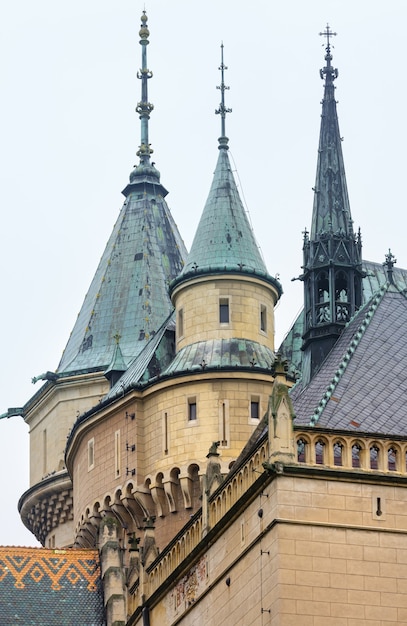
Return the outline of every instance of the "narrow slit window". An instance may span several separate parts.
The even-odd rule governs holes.
[[[181,307],[178,312],[178,338],[180,338],[184,336],[184,311]]]
[[[115,449],[115,476],[116,478],[120,476],[121,471],[120,462],[120,430],[119,430],[115,432],[115,439],[114,443]]]
[[[168,449],[168,415],[166,411],[164,414],[164,452],[167,456],[169,450]]]
[[[94,438],[92,438],[92,439],[88,441],[88,471],[94,468],[95,459],[94,456]]]
[[[261,305],[260,310],[260,330],[265,333],[267,333],[267,308],[265,305]]]
[[[219,317],[220,323],[229,323],[229,299],[227,298],[221,298],[219,302]]]

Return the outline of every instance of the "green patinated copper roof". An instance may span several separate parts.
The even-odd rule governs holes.
[[[227,141],[225,137],[219,147],[219,155],[211,188],[183,271],[177,283],[190,274],[197,274],[230,270],[248,273],[257,273],[264,276],[268,276],[266,267],[260,253],[259,248],[237,189],[227,151]]]
[[[137,154],[141,160],[130,175],[130,181],[123,192],[126,199],[93,279],[58,367],[58,373],[64,373],[99,368],[125,368],[141,351],[148,341],[160,328],[173,309],[168,293],[168,285],[182,270],[186,256],[185,247],[165,200],[167,192],[160,182],[160,173],[150,161],[152,151],[148,138],[148,122],[153,105],[148,102],[147,83],[152,74],[147,68],[146,49],[148,42],[147,16],[143,13],[140,34],[142,50],[142,68],[138,75],[142,83],[142,98],[137,107],[141,123],[141,143]],[[120,335],[120,355],[115,341]]]
[[[322,110],[318,156],[313,212],[310,239],[314,240],[321,235],[332,233],[340,233],[344,235],[351,235],[353,230],[350,209],[342,150],[342,140],[340,135],[335,96],[334,80],[338,77],[338,70],[331,66],[332,56],[329,42],[329,36],[334,35],[328,27],[324,33],[328,38],[328,44],[326,48],[326,65],[320,72],[321,78],[325,78],[324,95],[322,103]]]
[[[232,110],[225,107],[224,96],[226,88],[224,82],[224,70],[227,69],[223,62],[223,44],[220,69],[222,79],[219,87],[222,97],[220,105],[216,111],[221,117],[221,135],[219,139],[219,154],[210,191],[184,268],[181,274],[171,285],[171,290],[178,284],[196,276],[228,272],[258,275],[274,285],[279,297],[282,292],[280,283],[268,274],[245,209],[241,200],[233,174],[228,154],[228,139],[225,133],[225,116]]]
[[[0,624],[12,626],[19,624],[42,626],[70,626],[74,625],[89,626],[102,626],[106,625],[98,550],[54,550],[42,548],[0,547]]]
[[[172,375],[178,373],[196,370],[201,371],[212,368],[227,369],[240,367],[258,369],[271,369],[275,359],[274,353],[266,346],[250,340],[238,338],[230,339],[217,339],[197,342],[186,346],[179,351],[170,365],[165,371],[163,375]]]

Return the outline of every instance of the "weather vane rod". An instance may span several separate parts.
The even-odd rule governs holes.
[[[232,108],[225,108],[225,90],[229,90],[231,88],[225,85],[224,80],[224,70],[228,69],[224,63],[223,50],[224,46],[222,41],[221,48],[221,64],[219,68],[221,72],[221,85],[216,88],[221,90],[221,102],[218,109],[215,110],[215,113],[221,115],[221,137],[226,137],[225,124],[226,114],[232,112]]]

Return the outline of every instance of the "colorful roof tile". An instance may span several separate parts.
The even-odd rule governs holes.
[[[0,547],[0,623],[4,626],[30,625],[45,626],[105,626],[105,618],[98,551],[94,550],[59,550],[40,548],[8,547]]]

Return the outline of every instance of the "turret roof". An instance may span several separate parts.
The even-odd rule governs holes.
[[[181,274],[172,285],[172,287],[192,277],[202,274],[209,274],[221,272],[232,272],[256,274],[263,277],[274,285],[279,295],[281,294],[281,285],[273,278],[269,276],[237,187],[228,155],[228,139],[225,135],[225,115],[232,110],[225,107],[224,96],[225,87],[223,77],[223,72],[226,67],[223,63],[223,45],[222,48],[222,62],[220,68],[222,72],[222,81],[219,88],[222,94],[222,99],[219,109],[215,112],[220,114],[222,119],[221,136],[219,140],[219,154],[210,191],[184,268]]]
[[[148,139],[148,122],[153,106],[148,102],[147,81],[153,75],[147,68],[146,54],[149,32],[146,24],[147,18],[143,12],[140,34],[140,43],[142,47],[142,67],[138,75],[142,83],[142,98],[137,107],[141,122],[141,144],[137,153],[141,160],[131,174],[129,183],[123,192],[126,199],[98,267],[58,367],[58,374],[97,368],[104,369],[110,365],[117,350],[115,337],[119,334],[121,358],[126,365],[139,354],[151,336],[156,333],[173,309],[168,293],[168,285],[182,270],[186,253],[183,242],[164,198],[167,192],[160,182],[160,174],[150,159],[152,151]]]

